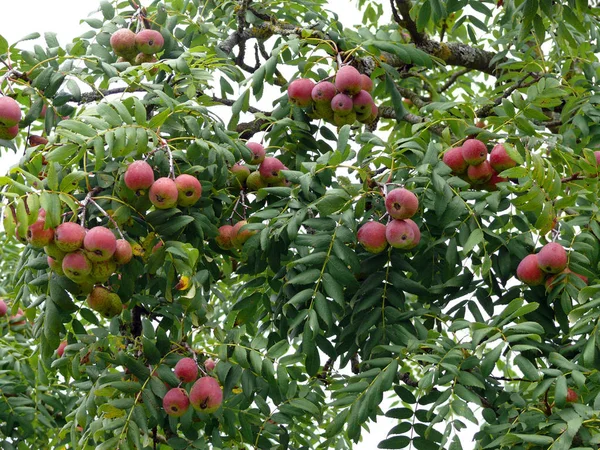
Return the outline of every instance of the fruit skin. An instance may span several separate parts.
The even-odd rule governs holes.
[[[64,353],[65,348],[68,344],[68,342],[66,341],[61,341],[57,349],[57,353],[58,357],[62,357]]]
[[[95,286],[92,290],[88,295],[86,301],[88,306],[93,310],[100,312],[105,311],[109,307],[110,301],[110,296],[111,292],[104,287],[100,286]]]
[[[380,222],[370,221],[361,226],[357,233],[358,242],[370,253],[380,253],[386,249],[388,243],[386,237],[386,226]]]
[[[8,140],[12,140],[13,139],[18,135],[19,131],[19,126],[17,125],[13,125],[15,126],[7,127],[0,127],[0,139]]]
[[[578,394],[573,389],[569,388],[567,390],[566,398],[566,402],[570,403],[574,403],[578,401]]]
[[[237,163],[232,166],[231,171],[234,175],[236,180],[234,183],[238,188],[242,188],[246,186],[246,181],[250,173],[250,169],[247,167],[238,163]]]
[[[194,205],[200,198],[202,193],[202,187],[200,181],[191,175],[185,174],[180,174],[174,181],[178,192],[177,201],[177,205],[186,207]]]
[[[352,111],[348,114],[341,115],[337,113],[334,113],[333,121],[334,123],[337,127],[341,127],[345,125],[351,125],[356,121],[357,117],[356,113]]]
[[[311,92],[312,99],[315,103],[319,103],[330,104],[333,98],[337,92],[334,84],[328,81],[321,81],[315,85]]]
[[[331,101],[331,107],[335,114],[342,116],[350,114],[353,110],[353,100],[347,94],[340,93],[335,96]]]
[[[485,189],[489,191],[494,191],[498,190],[497,183],[503,182],[507,182],[509,180],[506,178],[500,177],[496,171],[492,169],[492,175],[490,179],[486,182],[481,185],[481,189]]]
[[[64,276],[64,272],[62,269],[62,260],[57,260],[51,257],[52,256],[47,256],[47,260],[49,268],[55,272],[60,276]]]
[[[44,250],[47,255],[53,258],[62,262],[63,259],[66,253],[58,248],[55,244],[55,240],[44,247]]]
[[[361,89],[370,93],[373,89],[373,82],[371,78],[367,75],[366,74],[362,74],[360,75],[361,81]]]
[[[127,168],[123,178],[125,185],[130,189],[134,191],[139,195],[143,195],[147,189],[151,187],[154,182],[154,173],[152,168],[146,161],[138,160],[131,163]]]
[[[596,160],[596,164],[600,166],[600,151],[594,151],[594,155]]]
[[[115,252],[116,248],[116,239],[112,231],[105,227],[101,226],[97,226],[89,230],[84,237],[83,246],[89,259],[94,262],[101,261],[105,261],[111,258]]]
[[[456,147],[450,149],[445,152],[442,159],[445,164],[452,169],[453,174],[464,174],[468,167],[468,165],[463,156],[462,147]]]
[[[365,113],[370,113],[373,102],[372,96],[366,90],[361,90],[358,94],[354,96],[352,100],[353,102],[353,107],[354,111],[358,114]]]
[[[55,229],[54,236],[54,243],[59,250],[66,252],[72,252],[82,247],[86,233],[86,229],[82,226],[74,222],[66,222],[61,224]]]
[[[331,107],[331,102],[326,103],[315,103],[313,110],[313,115],[317,118],[323,119],[332,122],[334,117],[334,113]]]
[[[7,313],[8,307],[4,300],[0,299],[0,317],[4,317]]]
[[[195,382],[190,392],[190,402],[194,409],[207,413],[213,413],[220,407],[223,397],[222,389],[217,380],[211,377],[202,377]]]
[[[388,242],[393,248],[406,249],[414,248],[415,244],[415,239],[414,228],[405,220],[399,219],[395,219],[386,224],[386,238]]]
[[[258,143],[254,142],[247,142],[246,145],[251,151],[253,153],[253,157],[249,164],[257,165],[261,163],[265,160],[266,152],[264,146]]]
[[[312,80],[304,78],[301,78],[294,80],[289,84],[287,92],[290,103],[300,107],[304,107],[309,106],[312,102],[312,91],[315,86],[315,84]]]
[[[517,164],[508,154],[503,144],[496,144],[493,148],[489,156],[489,161],[493,169],[498,172],[501,172],[505,170],[516,166]]]
[[[397,188],[388,193],[385,200],[385,206],[390,216],[394,219],[404,219],[412,217],[418,209],[419,205],[418,199],[414,193],[404,188]]]
[[[282,170],[287,170],[287,168],[281,161],[274,157],[266,157],[259,167],[259,171],[261,176],[263,180],[269,183],[275,182],[281,180],[283,177],[280,172]]]
[[[470,181],[475,184],[483,184],[487,182],[492,178],[493,170],[488,160],[484,160],[484,161],[477,165],[470,165],[467,170],[467,175]]]
[[[231,241],[234,247],[241,248],[246,241],[252,236],[257,233],[257,230],[243,229],[245,230],[240,231],[241,228],[245,226],[248,223],[245,219],[236,223],[233,227],[231,231]]]
[[[27,239],[28,243],[34,247],[38,248],[42,248],[47,245],[53,240],[54,236],[54,229],[50,228],[44,229],[45,223],[45,218],[39,216],[38,220],[28,227],[27,234]]]
[[[162,177],[155,181],[150,188],[149,193],[149,197],[152,204],[158,209],[168,209],[176,206],[179,195],[179,190],[174,180],[166,177]]]
[[[544,271],[548,273],[557,273],[562,271],[567,267],[568,257],[566,251],[563,246],[555,242],[551,242],[542,247],[537,256],[539,267]]]
[[[82,282],[90,275],[92,268],[92,264],[86,255],[83,251],[77,251],[72,253],[68,253],[64,258],[62,262],[62,268],[65,276],[77,283]]]
[[[131,244],[127,240],[123,239],[117,239],[116,244],[115,252],[113,256],[114,261],[118,264],[126,264],[132,259],[133,255],[133,250]]]
[[[216,362],[211,358],[209,358],[204,362],[204,366],[206,370],[206,371],[210,372],[214,370],[216,366]]]
[[[462,149],[464,160],[470,165],[477,165],[481,163],[486,160],[488,155],[487,148],[483,142],[479,140],[475,139],[468,139],[462,144]]]
[[[95,282],[100,283],[105,283],[109,279],[112,274],[116,272],[117,267],[117,263],[112,259],[104,261],[93,262],[91,276]]]
[[[26,321],[25,320],[25,315],[24,311],[20,308],[18,308],[18,310],[16,314],[15,315],[11,315],[9,319],[9,325],[12,326],[16,326],[25,325]]]
[[[15,100],[10,97],[2,96],[4,97],[0,97],[0,126],[7,128],[13,127],[19,123],[21,119],[21,110],[19,104]]]
[[[516,271],[517,278],[527,285],[531,286],[535,286],[543,284],[545,278],[545,274],[540,268],[538,261],[538,256],[534,254],[530,254],[523,258],[519,264]]]
[[[110,39],[110,44],[112,48],[116,55],[128,59],[132,56],[131,55],[136,53],[136,34],[132,31],[128,29],[120,29],[113,34]]]
[[[335,86],[337,90],[345,94],[350,95],[355,95],[359,93],[362,88],[362,82],[361,75],[355,67],[351,66],[342,66],[338,71],[336,75],[335,82]]]
[[[163,398],[163,408],[168,415],[175,417],[180,417],[186,413],[189,408],[190,402],[187,394],[185,390],[181,388],[172,388],[167,392]]]
[[[136,47],[138,51],[145,54],[150,55],[157,53],[161,51],[164,45],[164,39],[158,31],[154,30],[150,30],[146,29],[141,31],[137,33],[135,37],[135,41]]]
[[[547,291],[551,291],[555,286],[555,281],[561,274],[565,274],[568,278],[568,274],[572,274],[578,277],[587,285],[588,283],[588,278],[585,276],[573,272],[568,268],[566,268],[561,272],[553,275],[548,278],[545,283],[546,289]]]
[[[268,183],[264,181],[261,176],[259,171],[254,171],[249,174],[246,180],[246,188],[251,191],[257,191],[258,189],[267,187]]]
[[[191,358],[183,358],[177,362],[175,366],[174,371],[175,376],[183,382],[192,382],[196,380],[198,376],[198,366],[196,362]]]
[[[228,250],[233,248],[234,246],[232,242],[231,235],[233,230],[233,226],[229,225],[223,225],[218,229],[219,235],[215,239],[217,245],[223,249]]]
[[[413,233],[413,239],[412,244],[408,245],[404,248],[408,250],[416,247],[420,242],[421,237],[421,233],[419,228],[418,226],[413,220],[409,219],[403,219],[406,224],[412,229]]]
[[[134,62],[136,65],[140,65],[144,63],[153,63],[158,62],[158,59],[153,55],[151,54],[139,53],[135,56]],[[154,68],[151,72],[155,72]]]

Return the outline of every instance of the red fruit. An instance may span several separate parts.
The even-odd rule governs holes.
[[[25,320],[25,315],[24,311],[20,308],[18,308],[18,310],[16,314],[15,315],[11,315],[9,319],[9,323],[12,327],[13,326],[25,325],[26,321]]]
[[[370,221],[361,226],[357,233],[358,242],[370,253],[379,253],[385,250],[388,243],[386,237],[386,226],[380,222]]]
[[[67,341],[61,341],[57,349],[57,353],[58,357],[62,357],[64,353],[65,347],[68,345]]]
[[[214,413],[220,406],[223,399],[223,392],[217,380],[211,377],[202,377],[195,382],[190,392],[190,402],[195,409],[207,413]]]
[[[233,248],[233,244],[231,238],[232,231],[234,226],[228,225],[223,225],[218,229],[219,235],[215,238],[217,245],[223,249],[227,250]]]
[[[405,220],[400,220],[396,219],[389,222],[386,227],[386,238],[389,244],[394,248],[407,249],[413,248],[415,246],[416,238],[414,231],[414,227]],[[419,238],[420,240],[420,233]]]
[[[463,174],[467,169],[468,165],[463,156],[462,147],[456,147],[448,150],[444,153],[443,158],[443,162],[451,169],[454,174]]]
[[[509,156],[503,144],[496,144],[490,153],[489,160],[492,168],[498,172],[502,172],[502,171],[516,166],[516,162]]]
[[[35,135],[30,135],[28,138],[28,144],[33,147],[36,146],[40,145],[44,145],[48,143],[48,139],[44,137]]]
[[[566,398],[566,402],[573,403],[578,401],[578,394],[573,389],[569,388],[567,390]]]
[[[483,184],[490,180],[493,174],[493,170],[488,160],[484,160],[484,161],[477,165],[470,165],[467,170],[467,175],[470,181],[475,184]]]
[[[388,212],[393,219],[404,219],[412,217],[418,209],[419,205],[418,199],[414,193],[404,188],[397,188],[388,193],[385,200],[385,205]]]
[[[139,195],[143,195],[145,190],[151,187],[154,182],[154,173],[151,166],[145,161],[141,160],[138,160],[133,162],[128,166],[123,179],[126,186],[130,189],[134,191]]]
[[[531,254],[525,257],[519,264],[517,268],[516,274],[518,279],[525,283],[531,286],[535,286],[540,285],[544,283],[545,274],[540,268],[537,255]]]
[[[596,164],[599,165],[600,165],[600,151],[595,151],[594,154],[596,160]]]
[[[204,362],[204,366],[206,370],[206,371],[210,372],[214,370],[216,366],[216,362],[211,358],[209,358]]]
[[[67,252],[72,252],[82,247],[86,233],[86,229],[82,226],[74,222],[66,222],[59,225],[55,231],[54,240],[55,246],[62,251]]]
[[[28,227],[27,234],[27,239],[28,243],[34,247],[38,248],[42,248],[47,245],[53,240],[54,236],[54,229],[50,228],[45,228],[45,217],[39,217],[38,220]]]
[[[421,238],[421,234],[420,230],[418,226],[413,220],[409,219],[403,219],[412,230],[413,234],[413,239],[412,244],[407,245],[404,249],[411,249],[415,247],[419,244]]]
[[[7,313],[8,307],[4,300],[0,299],[0,317],[4,317]]]
[[[171,416],[176,417],[180,417],[186,413],[189,407],[190,402],[187,394],[185,390],[181,388],[171,388],[165,395],[163,399],[163,407],[166,413]]]
[[[490,179],[485,183],[481,185],[481,188],[490,191],[495,191],[499,188],[497,188],[497,183],[503,182],[507,182],[509,180],[507,179],[499,176],[497,172],[496,171],[492,169],[492,175]]]
[[[19,126],[17,125],[13,125],[15,126],[7,127],[0,127],[0,139],[8,140],[12,140],[13,139],[18,135],[19,131]]]
[[[470,165],[476,165],[486,160],[488,155],[487,148],[483,142],[476,139],[468,139],[462,144],[462,149],[464,160]]]
[[[144,63],[153,63],[158,62],[158,60],[154,55],[150,55],[143,53],[138,53],[135,58],[134,62],[136,65],[140,65]],[[150,70],[150,72],[153,76],[156,72],[157,68]]]
[[[334,84],[328,81],[321,81],[315,85],[311,92],[311,97],[315,103],[324,103],[329,104],[337,92]]]
[[[110,40],[110,44],[112,48],[116,55],[126,58],[136,53],[136,34],[132,31],[128,29],[121,29],[112,34]]]
[[[566,282],[566,278],[570,275],[567,274],[572,274],[578,277],[587,285],[588,283],[588,278],[585,276],[572,272],[569,268],[565,268],[562,272],[553,275],[546,280],[545,285],[547,290],[549,291],[555,288],[555,280],[559,277],[564,274],[565,276],[565,280]]]
[[[202,187],[200,181],[191,175],[185,174],[180,174],[174,181],[178,191],[177,204],[185,207],[194,205],[200,198],[202,193]]]
[[[174,207],[177,205],[179,194],[178,188],[174,180],[166,177],[162,177],[155,181],[150,188],[149,193],[149,197],[152,204],[158,209],[166,209]]]
[[[246,241],[253,235],[257,233],[257,230],[253,230],[247,229],[242,230],[242,228],[248,223],[245,219],[236,223],[233,227],[231,231],[231,241],[234,247],[241,248]]]
[[[76,282],[81,282],[86,280],[91,273],[92,268],[92,264],[87,257],[82,251],[77,251],[72,253],[68,253],[64,258],[62,262],[62,268],[65,275],[70,279]]]
[[[539,267],[544,271],[548,273],[557,273],[562,271],[566,268],[568,260],[567,252],[562,245],[552,242],[544,246],[537,255]]]
[[[124,239],[117,239],[116,244],[115,252],[113,256],[114,261],[118,264],[126,264],[132,259],[133,255],[133,250],[130,243]]]
[[[349,66],[342,66],[338,71],[336,75],[335,82],[335,86],[337,90],[345,94],[350,95],[354,95],[359,93],[362,88],[362,82],[361,75],[355,67]]]
[[[369,76],[365,74],[360,74],[361,80],[361,89],[366,91],[370,93],[373,89],[373,82]]]
[[[265,148],[260,143],[252,142],[247,142],[246,145],[253,153],[253,157],[250,163],[254,165],[259,164],[264,160],[266,155]]]
[[[183,382],[192,382],[196,380],[198,376],[198,366],[196,362],[191,358],[183,358],[177,362],[174,369],[174,373],[177,378]]]
[[[315,85],[315,84],[312,80],[304,78],[300,78],[293,81],[289,84],[287,92],[290,103],[300,107],[305,107],[310,105],[312,101],[312,91]]]
[[[345,94],[340,93],[335,96],[331,101],[331,107],[335,114],[339,116],[349,115],[353,110],[353,103],[352,98]]]
[[[142,53],[149,55],[160,52],[164,45],[164,39],[159,31],[151,30],[146,29],[141,31],[136,34],[135,38],[135,42],[137,50]]]
[[[101,226],[97,226],[89,230],[85,236],[83,243],[84,248],[88,257],[92,261],[105,261],[111,258],[115,252],[116,248],[116,239],[112,231],[105,227]]]
[[[13,126],[18,124],[21,119],[21,110],[19,104],[13,99],[5,96],[0,98],[0,126],[7,128],[13,127]]]
[[[358,94],[354,96],[352,100],[353,102],[353,109],[357,114],[370,113],[371,111],[371,106],[373,102],[372,96],[366,90],[361,90]]]
[[[261,176],[266,182],[270,183],[278,181],[283,178],[280,172],[282,170],[286,170],[287,168],[281,161],[276,158],[272,157],[266,157],[259,167],[259,171]]]

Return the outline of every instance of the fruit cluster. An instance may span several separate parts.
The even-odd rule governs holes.
[[[137,65],[150,62],[155,62],[158,60],[154,55],[162,50],[164,43],[164,39],[160,32],[148,29],[136,33],[126,28],[117,31],[110,37],[110,44],[116,55],[120,57],[118,62],[129,62]]]
[[[227,250],[234,248],[240,249],[243,245],[252,235],[256,234],[257,230],[242,229],[248,222],[245,220],[240,220],[232,226],[227,224],[222,226],[218,229],[219,234],[215,239],[217,243],[222,249]]]
[[[543,246],[541,250],[536,254],[531,254],[522,259],[517,268],[516,272],[518,279],[530,286],[537,286],[545,283],[548,290],[553,289],[555,280],[562,274],[568,274],[573,272],[567,267],[568,259],[567,252],[563,246],[555,242],[551,242]],[[587,277],[578,274],[574,274],[587,284]]]
[[[419,205],[418,199],[414,193],[404,188],[397,188],[389,192],[386,197],[385,202],[386,209],[392,220],[386,225],[379,222],[371,221],[366,223],[359,228],[357,235],[358,242],[368,251],[372,253],[379,253],[386,249],[388,244],[393,247],[405,250],[410,250],[417,246],[421,238],[420,230],[417,224],[411,219],[418,209]]]
[[[166,209],[178,206],[186,207],[194,205],[200,199],[202,192],[202,187],[200,181],[191,175],[186,174],[182,174],[173,179],[166,177],[161,177],[155,181],[153,168],[145,161],[141,160],[137,160],[128,165],[123,178],[124,182],[127,187],[135,192],[137,196],[143,196],[148,192],[150,202],[158,209]]]
[[[362,123],[369,124],[377,118],[378,110],[370,93],[373,88],[373,83],[369,76],[362,74],[352,66],[343,66],[338,70],[333,83],[325,80],[315,84],[311,79],[301,78],[295,80],[290,83],[287,91],[289,100],[292,104],[309,110],[309,115],[317,119],[323,119],[340,127],[347,124],[351,125],[357,120]]]
[[[191,388],[189,394],[183,387],[176,387],[169,390],[163,398],[163,408],[168,415],[176,417],[180,417],[188,411],[190,403],[194,409],[206,413],[214,413],[220,406],[223,399],[223,393],[220,384],[215,378],[208,376],[198,377],[199,368],[195,360],[191,358],[183,358],[176,363],[174,370],[175,376],[183,383],[188,383],[195,382]],[[214,360],[208,359],[205,363],[205,366],[208,371],[214,370]]]
[[[6,97],[0,97],[0,139],[8,140],[12,140],[18,135],[19,129],[18,123],[21,121],[21,110],[19,104],[14,99],[4,96]]]
[[[467,139],[461,147],[452,148],[446,151],[443,156],[443,162],[450,167],[455,175],[464,176],[466,175],[466,179],[476,186],[489,190],[496,190],[496,183],[508,181],[506,179],[498,176],[499,173],[505,170],[516,166],[516,162],[509,156],[504,145],[500,144],[495,145],[489,155],[488,161],[488,151],[485,143],[477,139]]]
[[[16,314],[9,317],[9,325],[13,326],[24,325],[25,323],[25,314],[21,308],[19,308]],[[8,312],[8,306],[4,300],[0,298],[0,317],[5,317]]]
[[[251,150],[253,157],[249,163],[252,167],[258,165],[257,169],[253,171],[247,166],[243,164],[237,163],[231,168],[231,172],[235,175],[236,187],[254,191],[266,187],[284,186],[288,183],[283,176],[280,171],[288,169],[280,160],[274,157],[267,157],[265,149],[261,144],[254,142],[249,142],[245,145]]]

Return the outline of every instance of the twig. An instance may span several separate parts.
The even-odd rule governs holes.
[[[119,234],[121,238],[122,239],[126,239],[125,238],[121,230],[116,222],[92,197],[89,197],[89,202],[93,204],[101,213],[107,217],[110,222],[114,225]]]
[[[443,93],[460,77],[471,71],[473,69],[467,68],[463,68],[453,73],[443,86],[442,86],[438,89],[438,93]]]

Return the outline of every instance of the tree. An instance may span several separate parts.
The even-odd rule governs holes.
[[[358,0],[364,20],[361,29],[347,29],[317,0],[287,2],[187,0],[139,3],[102,0],[98,12],[84,20],[91,30],[63,47],[51,32],[30,52],[0,38],[1,90],[25,112],[15,130],[11,100],[0,103],[0,145],[24,154],[18,165],[2,178],[4,238],[1,282],[10,311],[1,320],[0,432],[6,448],[253,448],[268,449],[351,448],[367,425],[383,415],[399,421],[378,448],[598,448],[600,404],[599,268],[598,175],[600,132],[598,106],[598,8],[583,1],[518,0],[480,1],[392,0],[390,18],[376,1]],[[370,78],[375,108],[359,109],[356,91],[351,103],[357,111],[333,115],[328,102],[313,102],[306,95],[313,83],[302,81],[286,92],[293,79],[334,80],[337,91],[349,93],[355,84],[334,75],[354,76],[351,66]],[[470,422],[477,425],[476,444],[461,442],[458,434]]]

